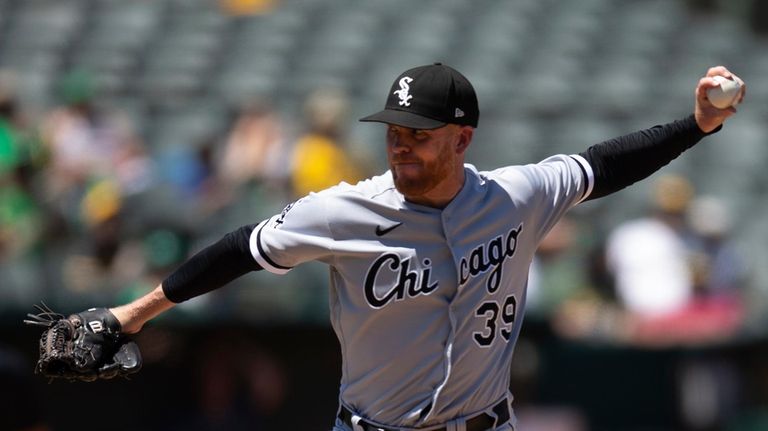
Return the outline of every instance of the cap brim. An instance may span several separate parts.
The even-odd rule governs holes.
[[[362,122],[376,122],[392,124],[415,129],[435,129],[446,125],[447,123],[419,115],[410,112],[386,109],[379,112],[359,119]]]

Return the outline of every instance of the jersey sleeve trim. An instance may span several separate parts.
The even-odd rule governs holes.
[[[576,161],[581,169],[584,176],[585,184],[584,191],[582,196],[578,202],[581,202],[588,198],[592,192],[594,185],[594,172],[586,159],[580,155],[576,154],[569,156]]]
[[[268,219],[261,222],[253,231],[250,237],[249,245],[250,247],[251,253],[258,264],[268,271],[275,274],[281,275],[286,273],[293,268],[280,265],[274,262],[266,253],[262,244],[261,235],[263,229],[272,219]]]

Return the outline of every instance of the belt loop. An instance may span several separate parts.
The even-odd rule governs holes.
[[[509,398],[505,397],[502,401],[498,403],[492,408],[490,413],[495,419],[495,428],[506,423],[509,422],[512,416],[510,402]]]
[[[493,418],[493,425],[492,429],[494,430],[500,425],[499,421],[499,417],[496,412],[492,409],[489,410],[485,413],[492,418]]]
[[[446,431],[466,431],[466,422],[463,420],[452,420],[446,423]]]
[[[353,414],[351,418],[351,422],[353,427],[353,431],[365,431],[362,425],[358,424],[362,418],[360,416]]]

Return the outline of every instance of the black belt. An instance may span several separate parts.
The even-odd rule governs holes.
[[[471,418],[466,421],[466,431],[485,431],[493,429],[496,426],[504,424],[510,419],[510,414],[506,398],[493,407],[492,410],[496,416],[496,418],[486,413],[479,414]],[[398,431],[393,428],[382,427],[373,425],[361,418],[357,425],[364,431]],[[352,423],[352,419],[353,413],[342,405],[338,417],[338,418],[354,430],[356,430]],[[429,431],[447,431],[446,427],[435,429]]]

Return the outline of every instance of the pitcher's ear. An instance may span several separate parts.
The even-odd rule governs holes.
[[[465,152],[469,146],[473,138],[474,128],[470,126],[461,126],[459,130],[459,140],[457,144],[457,152],[461,154]]]

